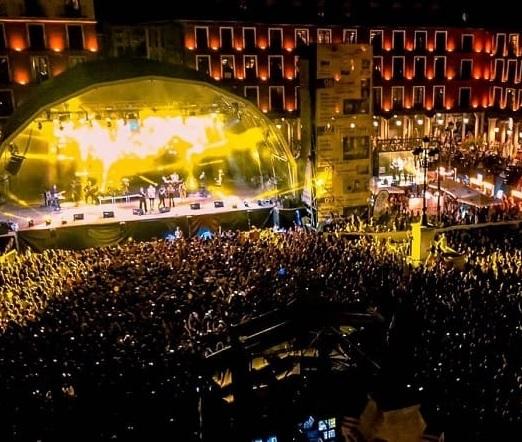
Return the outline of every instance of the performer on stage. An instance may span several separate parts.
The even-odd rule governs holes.
[[[165,208],[166,206],[165,200],[167,195],[167,191],[165,185],[162,184],[159,189],[158,194],[159,200],[158,209],[162,208],[161,207]]]
[[[179,192],[180,198],[184,199],[187,198],[187,194],[185,182],[183,181],[181,181],[179,185]]]
[[[205,171],[202,171],[199,177],[199,190],[200,196],[206,197],[207,195],[207,190],[206,186],[207,184],[207,180]]]
[[[76,207],[78,207],[80,203],[81,199],[81,194],[82,188],[80,180],[77,178],[75,178],[72,183],[71,188],[71,195],[72,199],[75,204]]]
[[[223,182],[224,174],[223,169],[220,168],[218,171],[218,177],[215,179],[217,187],[218,186],[222,186]]]
[[[88,205],[90,201],[93,205],[98,203],[97,195],[98,197],[98,187],[90,180],[88,180],[86,185],[84,189],[85,199],[85,201]]]
[[[156,194],[156,189],[154,185],[152,184],[150,184],[147,190],[147,193],[149,201],[149,206],[151,213],[154,209],[154,205]]]
[[[139,208],[144,211],[143,212],[143,213],[147,213],[147,193],[143,187],[140,187],[139,193],[140,199],[139,198],[140,202]]]
[[[169,207],[175,207],[174,197],[175,195],[175,190],[173,184],[169,182],[166,189],[168,200],[169,198]]]
[[[50,194],[50,206],[55,210],[60,210],[61,208],[59,199],[62,192],[58,192],[57,185],[55,184],[51,187]]]
[[[121,183],[121,189],[122,195],[128,195],[129,191],[130,184],[130,180],[127,178],[122,178]]]

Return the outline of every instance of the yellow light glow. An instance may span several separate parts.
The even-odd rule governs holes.
[[[11,140],[18,146],[31,145],[18,178],[25,184],[20,186],[19,195],[34,202],[43,190],[55,183],[60,190],[68,191],[75,176],[85,185],[88,179],[93,181],[101,191],[120,189],[122,178],[131,179],[131,187],[161,182],[161,176],[177,172],[185,181],[188,190],[198,190],[200,173],[205,170],[208,176],[208,188],[212,187],[220,167],[226,172],[225,182],[215,189],[214,195],[237,195],[239,191],[257,193],[264,182],[255,177],[277,175],[279,192],[295,185],[295,162],[281,133],[250,104],[220,92],[218,88],[187,83],[181,84],[171,81],[153,80],[141,80],[134,82],[98,87],[69,99],[52,109],[53,116],[39,115]],[[116,110],[112,107],[114,102],[132,102],[137,106],[133,112]],[[269,112],[265,103],[264,112]],[[67,114],[59,109],[68,109]]]

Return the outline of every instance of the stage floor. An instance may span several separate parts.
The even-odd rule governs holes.
[[[112,204],[108,203],[96,205],[83,204],[76,206],[72,203],[63,203],[60,211],[55,211],[50,208],[37,206],[23,207],[11,205],[3,205],[2,210],[3,218],[10,219],[18,224],[20,232],[68,227],[72,225],[77,226],[110,224],[115,222],[146,221],[180,217],[204,215],[215,215],[227,213],[262,210],[274,207],[269,202],[265,202],[260,206],[257,201],[247,201],[235,195],[221,200],[225,207],[215,207],[213,198],[191,197],[181,200],[176,197],[175,204],[168,212],[160,213],[156,206],[154,211],[141,215],[134,214],[133,210],[139,208],[139,202],[135,201]],[[190,204],[199,203],[201,209],[192,209]],[[74,220],[74,215],[83,214],[83,220]],[[114,217],[104,217],[104,212],[112,212]],[[31,219],[33,226],[29,225]]]

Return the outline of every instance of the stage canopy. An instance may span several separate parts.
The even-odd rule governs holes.
[[[19,107],[4,127],[0,147],[5,168],[10,172],[10,192],[13,199],[32,200],[54,184],[66,192],[74,180],[94,181],[102,192],[114,192],[124,179],[130,181],[132,187],[161,182],[161,176],[177,173],[186,181],[188,187],[196,187],[198,178],[204,171],[209,182],[222,180],[229,185],[220,188],[231,192],[248,191],[257,195],[270,195],[296,187],[295,162],[279,129],[249,101],[219,86],[217,82],[186,67],[145,60],[109,59],[81,64],[42,84]]]
[[[500,203],[499,201],[484,194],[461,183],[451,180],[443,180],[440,185],[441,191],[452,197],[460,203],[479,208],[492,206]],[[436,184],[431,184],[429,187],[434,190],[438,188]]]

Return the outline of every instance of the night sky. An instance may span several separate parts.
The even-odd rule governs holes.
[[[100,22],[109,21],[118,23],[187,18],[231,20],[252,20],[287,23],[299,22],[304,23],[319,23],[388,24],[446,25],[503,27],[510,26],[520,27],[517,13],[513,9],[512,2],[507,0],[497,0],[493,2],[486,2],[482,0],[320,0],[160,0],[147,0],[143,2],[130,2],[126,0],[95,0],[97,17]]]

